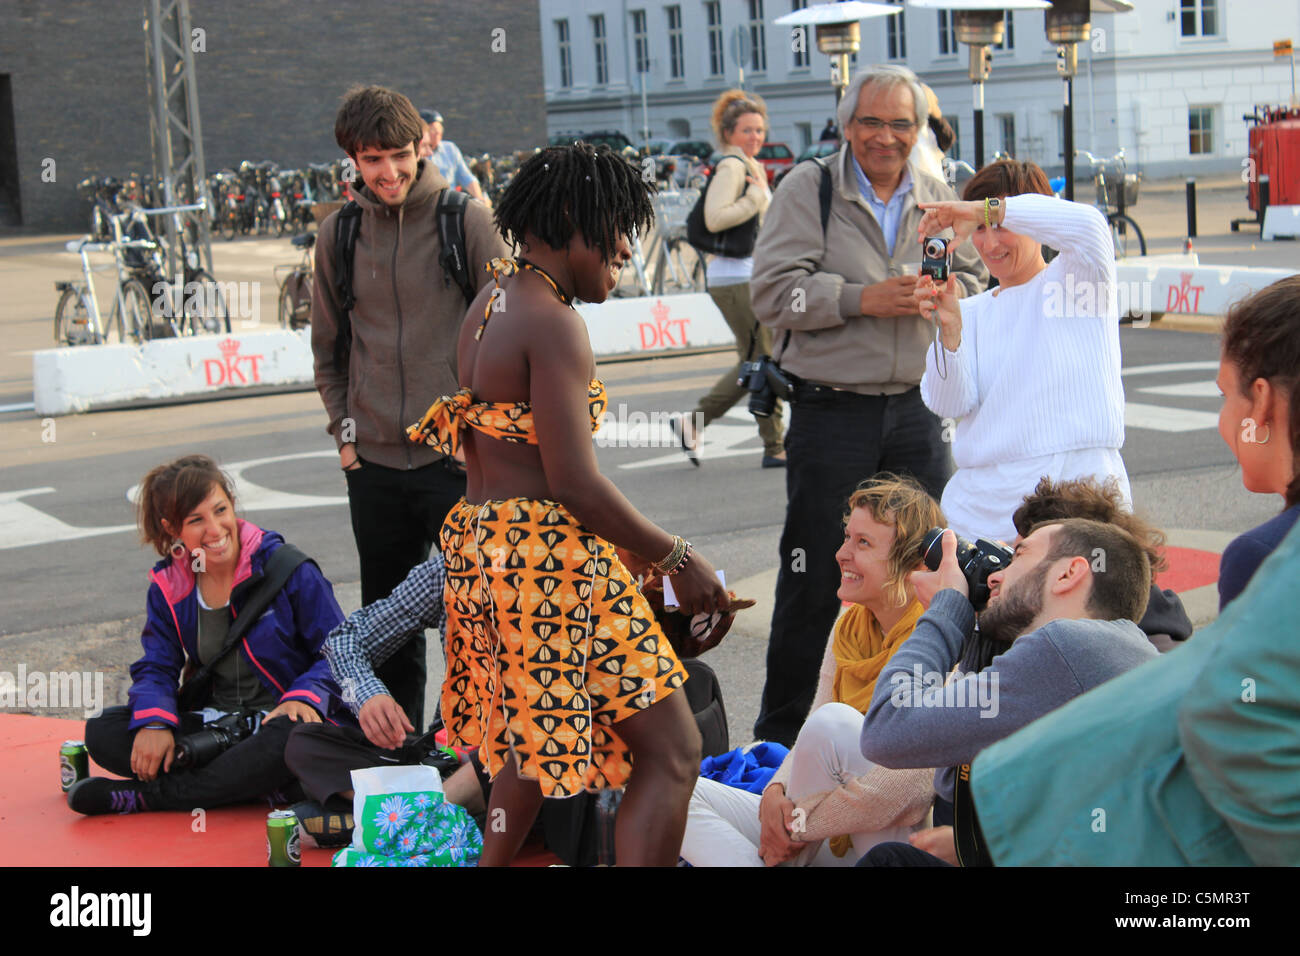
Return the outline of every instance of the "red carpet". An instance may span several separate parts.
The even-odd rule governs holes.
[[[59,784],[58,751],[63,740],[83,737],[83,721],[7,714],[0,716],[0,866],[250,866],[266,867],[266,817],[271,808],[256,805],[210,810],[201,818],[176,812],[86,817],[69,810]],[[516,866],[546,866],[559,860],[539,846],[529,845],[516,861]],[[329,866],[334,851],[302,848],[302,866]],[[92,775],[108,775],[92,763]]]

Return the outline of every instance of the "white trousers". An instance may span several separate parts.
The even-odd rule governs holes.
[[[698,780],[691,797],[681,857],[694,866],[764,866],[758,852],[761,840],[759,814],[761,796],[704,778]],[[862,756],[858,744],[864,715],[848,705],[830,702],[812,713],[801,729],[794,748],[787,796],[797,805],[801,798],[828,791],[868,772],[875,765]],[[831,853],[829,840],[811,843],[785,866],[853,866],[872,846],[885,841],[907,841],[911,828],[903,826],[852,835],[852,849],[840,858]]]

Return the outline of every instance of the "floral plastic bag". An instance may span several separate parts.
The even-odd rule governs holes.
[[[333,859],[333,866],[391,866],[442,867],[475,865],[482,850],[482,839],[477,827],[464,809],[445,800],[439,775],[432,767],[422,766],[368,768],[352,772],[355,822],[352,845],[339,851]]]

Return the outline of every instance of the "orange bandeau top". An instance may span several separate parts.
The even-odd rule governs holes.
[[[443,396],[433,403],[420,421],[407,429],[408,439],[416,443],[424,442],[446,455],[455,455],[460,445],[460,427],[465,424],[490,437],[509,442],[538,444],[530,402],[475,402],[471,389],[466,387],[449,396]],[[599,429],[608,401],[605,386],[600,379],[592,379],[588,386],[587,399],[593,433]]]

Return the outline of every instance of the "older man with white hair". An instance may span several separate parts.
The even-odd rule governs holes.
[[[843,535],[843,507],[857,483],[881,471],[911,474],[938,500],[953,467],[940,420],[925,407],[918,389],[934,327],[920,315],[913,295],[921,254],[916,234],[923,213],[918,204],[957,199],[949,185],[918,168],[910,156],[930,109],[916,75],[901,66],[876,66],[856,75],[840,103],[838,120],[846,143],[833,158],[797,165],[775,193],[755,250],[751,286],[757,319],[774,330],[774,357],[792,382],[792,415],[787,435],[787,511],[780,546],[780,565],[767,659],[767,677],[755,736],[790,745],[807,714],[817,682],[820,653],[838,610],[839,569],[832,557]],[[965,295],[984,290],[988,275],[969,245],[957,250],[951,265]]]

